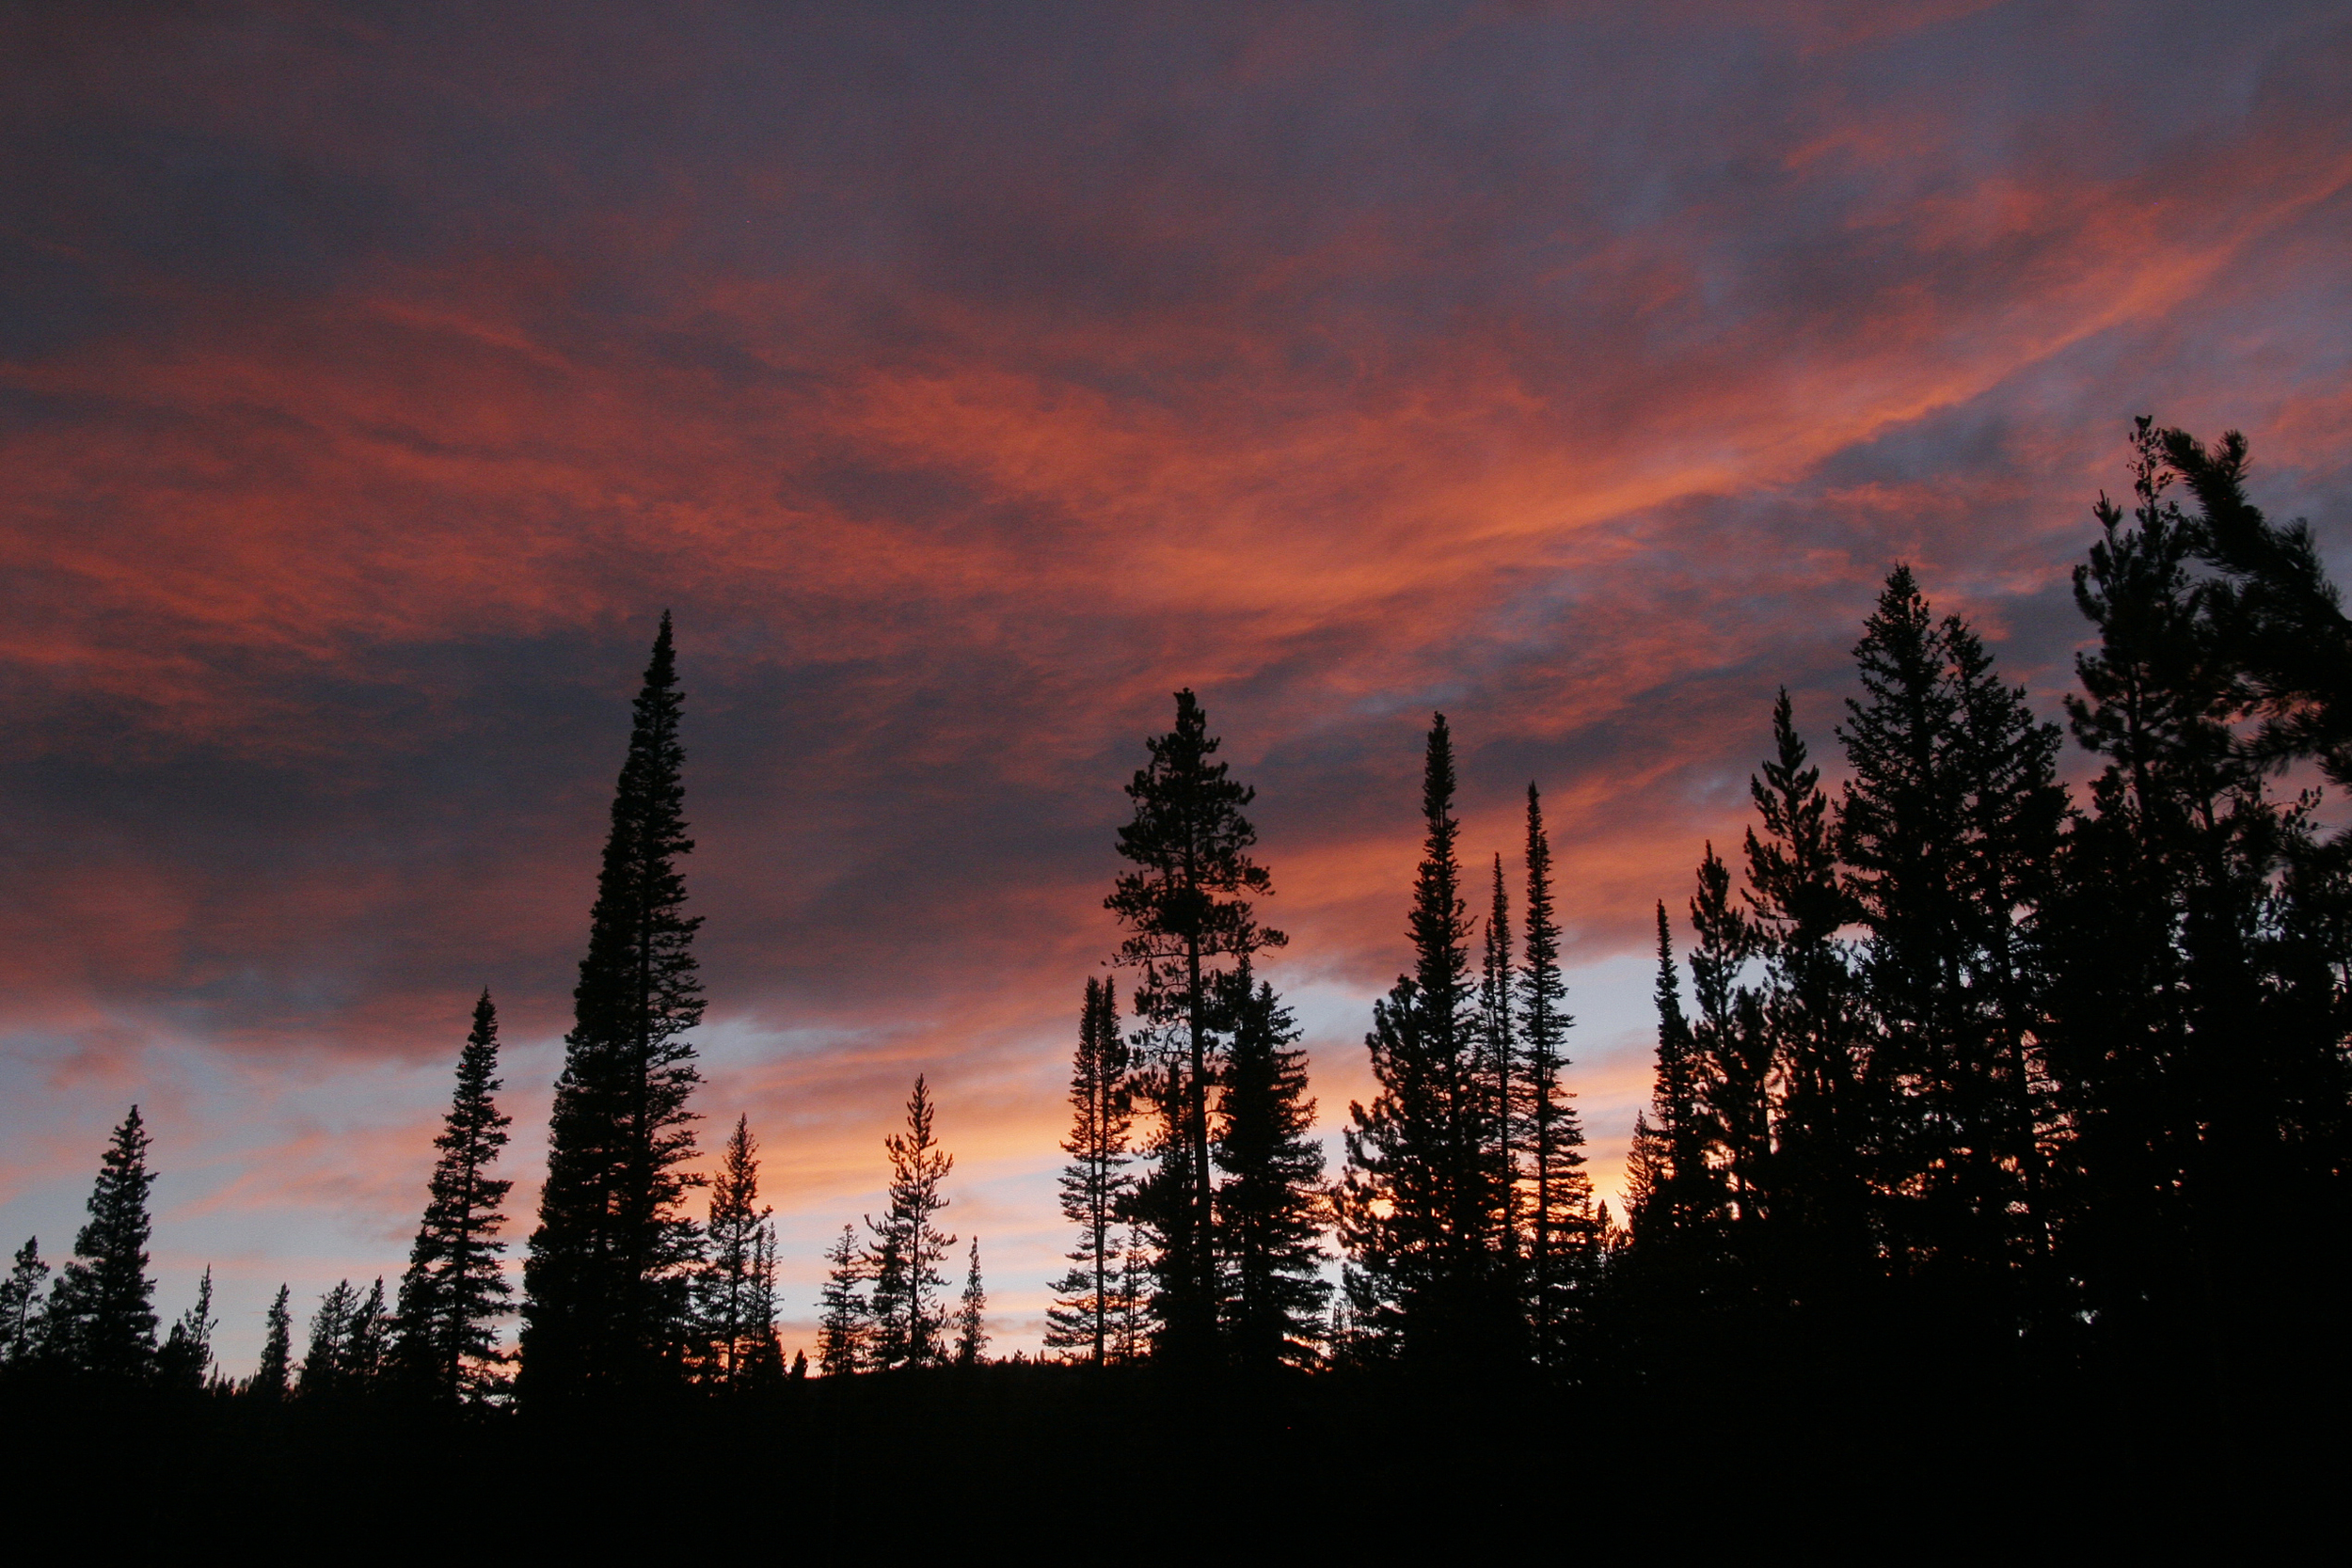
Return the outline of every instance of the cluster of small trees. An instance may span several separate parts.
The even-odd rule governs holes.
[[[970,1242],[965,1285],[959,1304],[952,1311],[945,1303],[947,1277],[940,1271],[959,1238],[940,1231],[933,1219],[950,1205],[942,1189],[954,1162],[934,1138],[935,1111],[925,1077],[918,1075],[906,1107],[906,1131],[884,1139],[891,1170],[883,1218],[864,1220],[870,1239],[861,1246],[854,1227],[847,1225],[826,1257],[831,1268],[819,1302],[819,1367],[826,1376],[949,1364],[971,1366],[981,1361],[989,1338],[977,1238]]]
[[[2245,499],[2246,443],[2233,433],[2215,451],[2140,420],[2132,514],[2100,498],[2101,537],[2074,576],[2075,600],[2099,635],[2064,705],[2074,737],[2106,764],[2079,808],[2057,780],[2060,731],[2036,720],[1963,620],[1934,615],[1906,569],[1891,575],[1856,649],[1862,689],[1837,730],[1850,774],[1832,800],[1781,697],[1773,715],[1774,754],[1751,784],[1759,821],[1744,842],[1745,888],[1708,846],[1690,904],[1693,1012],[1684,1012],[1665,911],[1659,909],[1661,1030],[1655,1101],[1637,1127],[1618,1285],[1649,1323],[1718,1337],[1727,1316],[1845,1331],[1860,1318],[1926,1322],[1946,1344],[2017,1346],[2058,1358],[2170,1356],[2242,1384],[2269,1354],[2312,1356],[2342,1298],[2344,1221],[2352,1179],[2352,835],[2324,836],[2313,820],[2321,791],[2275,784],[2296,764],[2352,784],[2352,631],[2303,525],[2273,525]]]

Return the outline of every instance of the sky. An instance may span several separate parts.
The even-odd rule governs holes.
[[[1652,906],[1681,907],[1704,843],[1736,846],[1779,686],[1830,773],[1860,619],[1899,561],[2056,717],[2084,630],[2069,590],[2100,490],[2125,491],[2131,417],[2250,437],[2256,499],[2352,561],[2352,19],[2339,4],[1066,5],[496,4],[0,7],[0,1242],[66,1251],[109,1130],[135,1101],[154,1134],[157,1306],[176,1316],[214,1268],[224,1367],[248,1370],[281,1280],[303,1312],[341,1276],[398,1278],[474,995],[488,986],[503,1019],[515,1238],[526,1231],[627,711],[661,611],[676,616],[707,1021],[699,1033],[707,1148],[748,1116],[783,1238],[786,1345],[810,1346],[823,1245],[882,1199],[884,1137],[921,1072],[956,1160],[946,1227],[980,1242],[998,1350],[1035,1346],[1067,1233],[1052,1196],[1080,990],[1109,957],[1121,788],[1189,686],[1247,784],[1288,948],[1264,970],[1299,1013],[1326,1131],[1369,1092],[1369,1005],[1404,966],[1422,733],[1441,710],[1457,736],[1468,854],[1513,850],[1526,785],[1543,789],[1569,940],[1577,1100],[1605,1195],[1647,1088]]]

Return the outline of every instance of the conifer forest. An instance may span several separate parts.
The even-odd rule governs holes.
[[[1802,734],[1786,692],[1757,721],[1751,825],[1657,899],[1655,1089],[1636,1122],[1622,1212],[1588,1179],[1561,927],[1578,894],[1555,876],[1555,843],[1578,829],[1527,784],[1522,842],[1486,857],[1462,843],[1454,733],[1438,713],[1422,738],[1420,866],[1398,895],[1401,974],[1366,1021],[1373,1099],[1347,1106],[1342,1160],[1327,1168],[1297,1024],[1259,962],[1288,940],[1265,921],[1278,883],[1208,713],[1189,689],[1142,750],[1105,898],[1107,966],[1076,981],[1060,1195],[1070,1244],[1041,1356],[991,1357],[981,1242],[951,1234],[934,1096],[918,1074],[886,1148],[886,1207],[844,1224],[826,1258],[816,1343],[785,1346],[758,1130],[697,1109],[698,978],[680,641],[665,616],[630,716],[534,1209],[512,1205],[496,999],[475,1004],[405,1262],[303,1304],[279,1289],[251,1375],[221,1374],[210,1280],[167,1322],[148,1272],[151,1128],[132,1105],[102,1154],[84,1226],[65,1246],[23,1243],[0,1299],[6,1386],[19,1412],[87,1399],[234,1432],[544,1433],[623,1418],[772,1438],[972,1418],[974,1401],[1029,1402],[1048,1450],[1152,1420],[1232,1425],[1424,1406],[1527,1440],[1550,1417],[1597,1409],[1663,1434],[1756,1400],[1792,1410],[2026,1403],[2042,1422],[2144,1411],[2223,1429],[2323,1411],[2345,1387],[2344,1231],[2352,1180],[2352,838],[2314,826],[2327,794],[2352,785],[2352,626],[2302,524],[2270,520],[2248,495],[2248,447],[2137,422],[2127,503],[2099,498],[2073,595],[2092,633],[2059,724],[2043,721],[1964,618],[1940,613],[1899,563],[1853,641],[1853,689],[1830,736]],[[2098,762],[2087,792],[2058,782],[2070,742]],[[690,1174],[711,1137],[717,1174]]]
[[[1633,7],[1593,0],[215,0],[203,5],[13,3],[0,10],[0,1490],[18,1552],[297,1553],[899,1556],[1518,1558],[2277,1559],[2324,1550],[2352,1453],[2352,8],[2340,0],[1772,0]]]

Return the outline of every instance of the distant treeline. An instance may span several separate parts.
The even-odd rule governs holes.
[[[1255,913],[1273,890],[1236,781],[1188,689],[1132,782],[1109,909],[1124,939],[1080,1003],[1061,1207],[1077,1232],[1045,1340],[1060,1360],[1257,1375],[1388,1368],[1549,1386],[1857,1366],[1889,1355],[2023,1376],[2157,1373],[2222,1399],[2287,1376],[2339,1375],[2352,1120],[2352,835],[2320,830],[2321,785],[2288,789],[2294,769],[2352,788],[2352,631],[2304,524],[2274,525],[2246,499],[2246,443],[2233,433],[2215,449],[2140,420],[2130,512],[2106,499],[2074,594],[2097,636],[2064,703],[2069,730],[2105,766],[2082,800],[2058,783],[2061,729],[2040,720],[1964,620],[1934,614],[1907,567],[1892,572],[1854,649],[1861,687],[1835,729],[1849,776],[1833,798],[1781,693],[1744,842],[1729,861],[1707,845],[1688,903],[1688,951],[1659,904],[1656,1091],[1635,1125],[1624,1215],[1595,1200],[1568,1082],[1571,1030],[1550,842],[1534,784],[1515,865],[1464,863],[1448,723],[1429,729],[1421,805],[1426,836],[1406,914],[1412,965],[1372,1011],[1373,1102],[1351,1105],[1339,1180],[1326,1173],[1296,1024],[1256,960],[1287,941]],[[548,1174],[522,1271],[520,1345],[505,1354],[497,1025],[489,996],[478,1003],[416,1243],[395,1292],[340,1286],[317,1308],[298,1372],[283,1289],[246,1400],[395,1395],[445,1403],[771,1387],[804,1376],[777,1340],[774,1238],[749,1125],[739,1119],[697,1220],[691,1030],[704,1012],[685,891],[680,695],[666,615],[636,705],[549,1130]],[[0,1300],[8,1363],[16,1374],[204,1386],[212,1374],[210,1282],[159,1344],[147,1264],[147,1137],[135,1107],[113,1137],[85,1226],[56,1282],[28,1242]],[[928,1085],[915,1081],[882,1218],[845,1227],[829,1254],[817,1359],[826,1377],[983,1359],[988,1338],[977,1240],[959,1305],[947,1301],[945,1177]]]

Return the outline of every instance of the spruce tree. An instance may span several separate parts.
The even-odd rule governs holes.
[[[1073,1267],[1051,1286],[1057,1296],[1049,1309],[1044,1342],[1049,1349],[1081,1353],[1095,1366],[1103,1366],[1109,1356],[1121,1254],[1114,1227],[1133,1183],[1125,1174],[1132,1120],[1128,1051],[1120,1028],[1115,991],[1110,984],[1090,977],[1087,982],[1069,1095],[1073,1125],[1061,1147],[1071,1158],[1059,1180],[1062,1215],[1080,1231],[1078,1245],[1067,1255]]]
[[[887,1206],[882,1221],[866,1220],[872,1238],[866,1263],[874,1284],[869,1305],[874,1323],[871,1361],[880,1369],[928,1366],[944,1359],[946,1314],[936,1293],[947,1283],[939,1267],[957,1239],[937,1229],[932,1218],[950,1205],[941,1189],[954,1158],[938,1147],[933,1131],[934,1109],[923,1075],[918,1076],[907,1105],[907,1130],[884,1140],[892,1169]]]
[[[1138,1227],[1131,1226],[1122,1244],[1120,1291],[1116,1299],[1116,1330],[1111,1349],[1111,1360],[1121,1365],[1133,1364],[1146,1356],[1152,1333],[1146,1278],[1147,1244]]]
[[[361,1300],[349,1280],[342,1280],[323,1296],[310,1323],[308,1344],[294,1392],[306,1402],[337,1398],[350,1390],[349,1355]]]
[[[1518,1115],[1521,1085],[1515,1073],[1519,1048],[1514,1005],[1513,936],[1502,857],[1493,857],[1490,895],[1485,928],[1478,1000],[1480,1116],[1488,1148],[1491,1189],[1496,1204],[1493,1225],[1502,1269],[1507,1273],[1518,1266],[1519,1185]]]
[[[968,1368],[979,1365],[989,1339],[985,1325],[986,1297],[980,1268],[978,1243],[976,1236],[970,1243],[968,1271],[956,1317],[957,1334],[953,1356],[956,1365]]]
[[[366,1297],[354,1308],[350,1321],[343,1362],[345,1390],[355,1394],[373,1394],[381,1387],[386,1378],[393,1342],[393,1318],[388,1307],[383,1276],[375,1277]]]
[[[204,1388],[213,1366],[212,1335],[218,1323],[212,1316],[213,1295],[212,1272],[208,1264],[201,1276],[196,1304],[174,1323],[157,1357],[158,1380],[167,1386],[193,1391]]]
[[[1637,1115],[1636,1142],[1644,1175],[1640,1193],[1629,1195],[1628,1223],[1637,1250],[1661,1264],[1668,1254],[1678,1262],[1705,1250],[1725,1202],[1719,1178],[1708,1160],[1711,1146],[1692,1029],[1682,1005],[1680,980],[1667,912],[1661,900],[1655,910],[1658,967],[1653,998],[1659,1021],[1652,1098],[1645,1115]]]
[[[771,1389],[782,1381],[787,1371],[776,1321],[778,1307],[778,1246],[775,1223],[771,1217],[755,1232],[744,1320],[750,1330],[741,1353],[737,1385],[750,1390]]]
[[[1577,1294],[1591,1274],[1590,1178],[1584,1173],[1584,1133],[1561,1077],[1568,1062],[1565,1036],[1575,1021],[1565,1009],[1566,989],[1559,964],[1560,936],[1555,911],[1551,854],[1536,785],[1529,784],[1524,859],[1527,881],[1524,960],[1517,981],[1526,1059],[1515,1110],[1528,1158],[1529,1202],[1526,1284],[1531,1345],[1538,1363],[1554,1368],[1565,1360],[1566,1336],[1577,1310]]]
[[[1205,1358],[1215,1344],[1217,1299],[1211,1146],[1211,1095],[1216,1073],[1211,1015],[1219,959],[1238,961],[1285,942],[1283,933],[1258,926],[1249,898],[1272,894],[1270,874],[1248,855],[1257,835],[1244,814],[1255,792],[1229,778],[1229,763],[1212,760],[1219,746],[1192,690],[1177,692],[1174,728],[1147,741],[1150,761],[1126,786],[1136,815],[1118,835],[1119,852],[1137,868],[1120,875],[1104,904],[1128,930],[1118,959],[1139,970],[1136,1010],[1161,1045],[1158,1105],[1164,1128],[1152,1146],[1163,1155],[1148,1191],[1157,1198],[1163,1349],[1181,1357]]]
[[[1908,568],[1895,569],[1855,650],[1864,692],[1839,729],[1851,771],[1839,809],[1838,841],[1850,895],[1869,937],[1862,968],[1876,1021],[1867,1093],[1889,1110],[1874,1141],[1883,1225],[1899,1271],[1919,1278],[1940,1305],[2000,1340],[2000,1323],[2025,1310],[2046,1217],[2036,1181],[2043,1118],[2036,1104],[2039,982],[2026,966],[2025,935],[2042,899],[2066,803],[2055,778],[2056,729],[2033,720],[2023,691],[2001,683],[1976,635],[1957,617],[1936,622]]]
[[[845,1225],[837,1241],[825,1254],[830,1268],[819,1297],[818,1346],[820,1373],[827,1378],[849,1375],[865,1370],[868,1362],[873,1325],[869,1307],[861,1287],[866,1277],[864,1256],[858,1246],[853,1227]]]
[[[575,1020],[551,1116],[548,1174],[525,1272],[520,1388],[526,1398],[655,1386],[675,1378],[690,1323],[689,1288],[699,1238],[683,1204],[694,1146],[689,1098],[699,1078],[686,1035],[703,1017],[704,1004],[691,942],[701,918],[684,913],[686,889],[677,861],[693,847],[682,812],[680,708],[672,630],[666,612],[635,705],[628,752],[616,790],[587,947],[575,991]]]
[[[36,1236],[28,1240],[14,1255],[11,1270],[5,1283],[0,1283],[0,1366],[17,1366],[30,1359],[36,1347],[49,1266],[40,1256]]]
[[[1221,1178],[1216,1190],[1216,1236],[1223,1281],[1221,1317],[1230,1358],[1241,1370],[1259,1373],[1314,1361],[1330,1288],[1321,1274],[1325,1256],[1320,1242],[1327,1207],[1323,1148],[1313,1135],[1314,1103],[1308,1096],[1307,1061],[1292,1014],[1246,962],[1220,981],[1219,1012],[1230,1033],[1220,1133],[1212,1152]]]
[[[1690,956],[1697,1014],[1692,1024],[1692,1061],[1698,1103],[1704,1109],[1706,1135],[1728,1172],[1737,1246],[1751,1260],[1760,1251],[1771,1209],[1772,1180],[1770,1083],[1773,1045],[1764,1024],[1761,996],[1740,977],[1757,949],[1756,931],[1733,895],[1730,872],[1708,842],[1699,868],[1689,912],[1698,943]]]
[[[43,1355],[67,1370],[104,1378],[141,1381],[153,1371],[157,1324],[145,1247],[151,1228],[147,1204],[154,1178],[145,1163],[150,1141],[135,1104],[113,1133],[87,1207],[90,1217],[76,1235],[72,1255],[60,1268],[44,1307],[41,1337]]]
[[[488,1385],[496,1344],[495,1321],[505,1309],[512,1291],[500,1262],[504,1249],[502,1203],[513,1183],[490,1173],[508,1137],[509,1117],[497,1109],[499,1040],[495,1006],[486,988],[476,1003],[471,1028],[459,1056],[451,1108],[434,1146],[440,1151],[428,1184],[428,1201],[400,1288],[393,1353],[402,1382],[443,1401],[455,1401]]]
[[[774,1338],[772,1287],[767,1277],[773,1209],[757,1206],[758,1150],[742,1116],[726,1145],[720,1171],[712,1182],[707,1235],[708,1253],[696,1283],[704,1378],[722,1386],[741,1386]]]
[[[245,1391],[249,1397],[267,1402],[281,1402],[289,1397],[292,1353],[291,1334],[290,1288],[282,1283],[265,1315],[265,1338],[254,1374],[246,1383]]]
[[[1745,838],[1750,930],[1768,971],[1763,1017],[1781,1086],[1774,1131],[1777,1290],[1804,1296],[1849,1293],[1870,1262],[1866,1155],[1878,1117],[1864,1100],[1854,990],[1849,958],[1837,934],[1853,914],[1838,875],[1830,806],[1783,688],[1776,697],[1772,721],[1774,754],[1749,782],[1764,832],[1749,830]]]
[[[1450,732],[1438,714],[1428,736],[1422,800],[1426,834],[1408,926],[1417,964],[1376,1006],[1367,1044],[1380,1092],[1370,1108],[1352,1103],[1345,1173],[1339,1201],[1342,1238],[1352,1258],[1346,1277],[1356,1322],[1366,1347],[1437,1362],[1486,1360],[1505,1353],[1513,1335],[1493,1224],[1499,1207],[1477,1071],[1477,1032],[1468,977],[1469,922],[1463,899],[1453,802],[1455,784]]]

